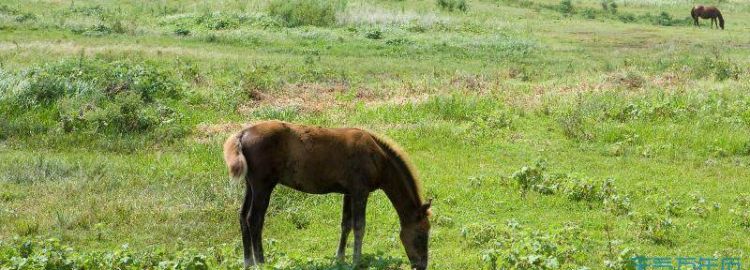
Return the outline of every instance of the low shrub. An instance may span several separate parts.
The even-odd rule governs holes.
[[[186,36],[190,35],[191,31],[190,30],[185,28],[179,27],[174,30],[174,34],[178,35],[179,36]]]
[[[668,12],[662,11],[657,15],[653,15],[649,13],[640,16],[643,21],[648,21],[655,25],[666,26],[686,25],[690,25],[691,19],[688,18],[678,19],[673,18]]]
[[[197,25],[201,25],[208,29],[212,30],[216,30],[233,29],[240,25],[240,20],[238,16],[233,16],[229,14],[217,13],[205,13],[195,18],[195,22]]]
[[[345,0],[332,1],[320,0],[272,0],[268,6],[269,14],[280,19],[288,27],[295,27],[308,25],[317,26],[330,26],[336,23],[336,13],[344,9],[347,3]]]
[[[36,15],[32,13],[23,13],[19,15],[18,14],[15,18],[15,21],[20,23],[24,23],[24,22],[36,20]]]
[[[726,79],[738,80],[743,72],[742,68],[738,65],[727,59],[715,59],[713,61],[706,59],[705,63],[706,62],[710,61],[708,67],[713,69],[713,74],[715,79],[721,81],[728,80]]]
[[[557,7],[558,11],[564,15],[569,16],[573,14],[574,12],[574,8],[571,0],[561,0],[560,4]]]
[[[173,103],[182,97],[184,86],[170,70],[164,69],[151,62],[109,61],[101,59],[81,59],[66,59],[57,63],[33,67],[16,74],[0,73],[4,78],[13,82],[2,91],[7,94],[0,101],[0,106],[6,110],[7,119],[0,124],[10,127],[11,132],[4,132],[3,136],[32,135],[39,132],[54,132],[90,134],[122,134],[148,132],[176,128],[180,114],[176,112]],[[180,134],[173,129],[169,133]],[[37,126],[43,127],[40,131]]]
[[[614,0],[601,0],[600,3],[604,11],[612,14],[616,14],[617,12],[618,5],[617,4]]]
[[[582,16],[587,19],[595,19],[596,17],[596,11],[590,8],[585,8],[581,13]]]
[[[451,12],[455,10],[457,10],[463,12],[467,12],[468,10],[468,4],[466,0],[437,0],[436,5],[441,9],[446,10]]]
[[[627,23],[631,23],[636,21],[637,19],[635,16],[635,15],[628,13],[624,14],[620,14],[616,17],[622,22]]]
[[[365,35],[366,38],[371,39],[378,40],[383,38],[383,32],[379,29],[374,29],[365,33]]]

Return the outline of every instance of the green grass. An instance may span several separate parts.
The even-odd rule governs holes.
[[[572,10],[553,0],[452,1],[465,3],[466,11],[441,7],[438,1],[299,1],[286,5],[281,1],[229,1],[210,3],[183,1],[13,1],[0,5],[0,251],[0,268],[93,268],[240,268],[241,245],[236,215],[244,188],[228,179],[221,157],[221,142],[241,124],[270,118],[333,127],[358,126],[389,135],[411,155],[434,208],[429,264],[435,269],[517,268],[532,269],[581,266],[622,269],[628,256],[740,257],[747,264],[750,226],[747,199],[750,186],[750,66],[746,44],[750,41],[750,4],[739,1],[716,2],[728,23],[724,31],[693,27],[687,22],[691,1],[617,1],[617,13],[602,9],[600,0],[572,1]],[[309,196],[280,186],[272,198],[264,234],[270,269],[350,269],[332,259],[339,234],[341,195]],[[385,196],[379,191],[370,198],[365,244],[366,266],[377,269],[407,268],[407,260],[398,239],[398,220]],[[533,167],[541,160],[546,168],[535,177],[519,177]],[[539,264],[508,259],[538,254]],[[541,251],[528,249],[529,244],[553,247]],[[613,178],[614,194],[602,185]]]

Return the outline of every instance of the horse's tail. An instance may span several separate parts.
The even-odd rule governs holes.
[[[694,6],[691,10],[691,17],[694,19],[696,19],[697,15],[696,13],[696,9]]]
[[[224,144],[223,149],[224,155],[224,159],[228,168],[230,176],[234,179],[240,180],[244,178],[247,172],[248,168],[247,162],[245,156],[243,155],[241,139],[245,131],[243,131],[229,137]]]
[[[725,22],[720,11],[717,10],[717,15],[719,22],[719,26],[722,28],[720,29],[724,29],[724,22]]]

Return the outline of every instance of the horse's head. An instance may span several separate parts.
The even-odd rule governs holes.
[[[429,217],[431,214],[431,199],[430,201],[422,205],[417,211],[416,215],[412,221],[403,225],[400,235],[401,240],[405,248],[406,252],[411,264],[411,269],[423,270],[427,268],[428,262],[428,245],[430,225],[429,221]]]

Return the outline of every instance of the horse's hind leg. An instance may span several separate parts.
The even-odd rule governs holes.
[[[353,194],[352,199],[352,209],[354,232],[354,248],[353,261],[355,266],[360,262],[362,251],[362,246],[363,238],[365,233],[366,215],[366,209],[367,201],[369,196],[369,192],[364,192],[366,193]]]
[[[347,243],[348,236],[351,230],[353,225],[352,212],[352,197],[349,195],[344,195],[343,202],[343,206],[341,226],[341,236],[340,241],[336,255],[338,260],[343,261],[345,257],[345,251]]]
[[[252,253],[252,245],[249,226],[249,212],[251,207],[252,197],[252,191],[249,185],[247,185],[245,193],[245,197],[242,205],[240,210],[239,217],[241,228],[243,246],[244,260],[244,264],[246,268],[255,265]]]
[[[260,264],[265,262],[263,253],[262,240],[262,232],[265,216],[270,200],[270,196],[275,185],[263,186],[253,185],[252,203],[249,218],[249,226],[253,252],[255,262]]]

